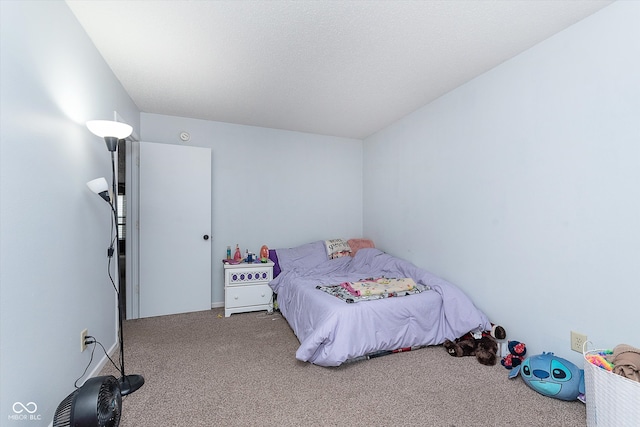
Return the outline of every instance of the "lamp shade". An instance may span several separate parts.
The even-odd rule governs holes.
[[[94,134],[100,137],[114,137],[118,139],[124,139],[131,135],[133,130],[132,126],[125,123],[105,120],[92,120],[86,122],[87,128]]]
[[[88,182],[87,181],[87,185],[91,191],[98,195],[100,195],[105,201],[109,202],[111,201],[109,193],[109,187],[107,182],[104,177],[100,177]]]
[[[101,192],[108,191],[109,189],[108,184],[105,178],[104,177],[100,177],[88,182],[87,185],[91,190],[93,192],[96,194],[100,194]]]

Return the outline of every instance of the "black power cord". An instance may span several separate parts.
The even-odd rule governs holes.
[[[115,363],[108,354],[104,346],[99,342],[92,336],[87,335],[85,338],[85,345],[89,345],[93,344],[93,348],[92,348],[89,362],[85,368],[81,376],[77,378],[74,382],[74,386],[76,389],[80,387],[77,384],[79,380],[83,378],[86,375],[87,371],[93,360],[96,344],[102,348],[105,355],[108,359],[113,365],[116,369],[116,370],[122,374],[119,367]]]

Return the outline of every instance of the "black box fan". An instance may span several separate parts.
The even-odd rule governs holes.
[[[110,375],[90,378],[79,388],[70,394],[59,404],[54,416],[53,427],[119,427],[122,405],[122,400],[119,383],[115,377]]]

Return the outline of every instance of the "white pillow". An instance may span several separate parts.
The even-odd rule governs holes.
[[[351,249],[347,241],[343,239],[332,239],[325,241],[325,245],[327,253],[328,259],[333,259],[345,256],[351,256]]]

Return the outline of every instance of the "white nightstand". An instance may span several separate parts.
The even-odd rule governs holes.
[[[268,284],[273,279],[273,268],[274,264],[271,260],[266,263],[256,263],[224,264],[225,284],[225,317],[229,317],[232,314],[245,312],[265,310],[269,311],[272,310],[272,291]]]

